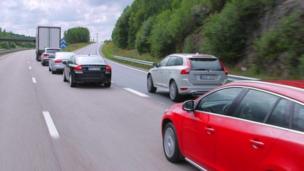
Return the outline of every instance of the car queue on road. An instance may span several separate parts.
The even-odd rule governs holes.
[[[219,59],[211,55],[195,54],[171,54],[151,69],[147,75],[147,92],[154,93],[161,88],[169,92],[170,99],[174,101],[180,101],[184,95],[201,95],[194,100],[189,100],[182,103],[177,103],[167,109],[163,115],[161,125],[162,144],[165,157],[171,162],[176,163],[185,160],[202,170],[252,171],[259,170],[288,170],[301,171],[304,167],[302,160],[304,156],[304,91],[300,85],[289,81],[274,82],[248,81],[235,82],[226,84],[228,71]],[[112,69],[101,56],[87,55],[78,55],[68,52],[57,52],[48,61],[50,71],[54,73],[58,72],[63,73],[63,81],[68,82],[72,88],[83,83],[93,83],[107,87],[111,86]]]
[[[63,74],[63,82],[69,82],[70,87],[75,87],[80,84],[89,84],[87,83],[93,84],[100,85],[107,88],[111,87],[111,83],[112,71],[111,66],[107,64],[105,60],[99,56],[95,55],[77,55],[71,52],[61,52],[60,49],[46,48],[39,59],[38,57],[37,60],[41,62],[42,66],[48,66],[49,71],[53,74],[58,73]]]

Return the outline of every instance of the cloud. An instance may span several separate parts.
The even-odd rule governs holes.
[[[46,0],[0,0],[0,27],[13,32],[34,36],[38,25],[59,26],[62,28],[62,32],[72,27],[83,26],[89,28],[92,37],[96,37],[97,32],[99,36],[99,40],[109,39],[113,28],[118,18],[126,6],[132,3],[132,0],[111,0],[113,1],[105,0],[52,0],[54,1]]]

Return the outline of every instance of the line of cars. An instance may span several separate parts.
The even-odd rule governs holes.
[[[171,162],[175,163],[186,160],[202,170],[247,171],[302,171],[304,167],[302,160],[304,155],[304,81],[274,81],[270,82],[254,81],[242,81],[225,84],[227,79],[227,70],[218,58],[209,55],[193,54],[174,54],[168,56],[147,73],[147,88],[150,93],[154,93],[159,89],[164,89],[168,91],[172,100],[177,102],[183,95],[192,94],[204,94],[197,99],[175,104],[164,112],[161,124],[164,156]]]
[[[69,82],[71,87],[75,87],[80,84],[84,84],[89,83],[94,84],[101,85],[107,88],[111,87],[111,83],[112,71],[111,66],[107,64],[105,60],[99,56],[93,55],[77,55],[71,52],[61,52],[60,49],[52,48],[46,48],[45,50],[37,60],[41,62],[42,66],[48,66],[49,70],[52,74],[59,73],[63,73],[63,82]]]

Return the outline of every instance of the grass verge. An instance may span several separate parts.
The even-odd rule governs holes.
[[[102,47],[101,52],[104,56],[105,57],[111,60],[124,64],[138,68],[146,70],[150,69],[153,66],[149,66],[135,63],[117,59],[115,58],[112,57],[114,56],[121,56],[126,57],[143,60],[149,61],[157,63],[161,60],[160,59],[153,57],[149,54],[139,54],[136,50],[132,49],[132,50],[121,49],[117,47],[111,42],[106,42]]]
[[[242,71],[240,68],[236,67],[232,67],[234,66],[230,67],[228,65],[229,71],[229,73],[234,75],[238,75],[248,77],[257,78],[263,80],[278,80],[279,78],[280,77],[272,76],[262,73],[258,74],[252,69],[249,69],[245,71]]]
[[[69,44],[64,50],[64,51],[71,52],[77,50],[86,46],[92,43],[76,43],[74,44]]]

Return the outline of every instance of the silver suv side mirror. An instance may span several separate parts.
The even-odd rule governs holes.
[[[156,68],[160,67],[160,64],[158,63],[153,63],[153,67],[157,67]]]

